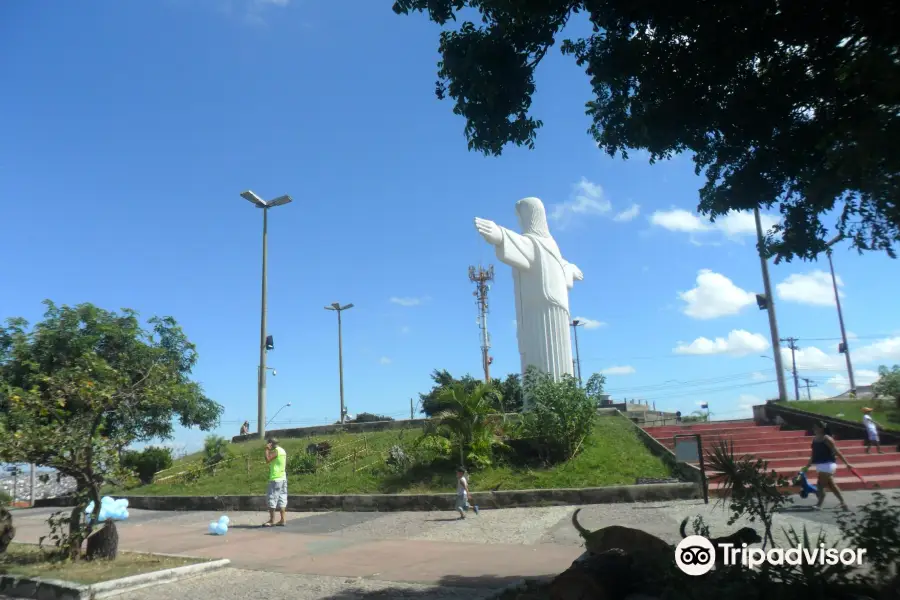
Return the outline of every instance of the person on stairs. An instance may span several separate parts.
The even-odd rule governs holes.
[[[875,445],[878,454],[884,454],[880,446],[879,433],[878,431],[881,426],[875,422],[871,415],[874,409],[867,407],[862,409],[864,414],[863,419],[863,423],[866,429],[867,437],[865,444],[867,454],[869,453],[873,444]]]
[[[849,470],[852,466],[836,446],[833,438],[828,434],[827,425],[823,422],[818,422],[813,426],[814,436],[812,443],[810,462],[801,471],[805,473],[811,466],[815,466],[818,475],[817,486],[818,501],[814,508],[820,510],[824,502],[827,488],[837,497],[843,510],[849,510],[840,490],[833,478],[837,469],[837,458],[841,459]]]

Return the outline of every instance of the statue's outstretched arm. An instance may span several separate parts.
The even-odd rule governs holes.
[[[476,218],[475,225],[477,230],[487,242],[494,246],[499,260],[512,267],[521,270],[528,270],[535,259],[535,250],[534,243],[531,239],[501,227],[492,221],[484,219]]]

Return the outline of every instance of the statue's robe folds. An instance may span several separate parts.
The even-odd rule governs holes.
[[[574,375],[570,335],[571,316],[569,311],[568,292],[573,286],[575,267],[563,259],[553,238],[532,234],[519,234],[501,227],[502,241],[496,245],[496,254],[499,260],[513,268],[517,323],[517,335],[523,375],[528,366],[534,366],[558,380],[564,374]]]

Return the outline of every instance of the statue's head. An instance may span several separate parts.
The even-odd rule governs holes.
[[[539,198],[529,197],[518,201],[516,204],[516,211],[518,216],[521,229],[523,234],[532,234],[550,237],[544,205]]]

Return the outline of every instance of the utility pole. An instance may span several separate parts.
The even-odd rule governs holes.
[[[485,385],[490,385],[492,381],[490,377],[490,365],[493,359],[489,356],[490,340],[487,324],[489,282],[493,281],[494,277],[494,269],[492,265],[486,269],[479,267],[470,266],[468,272],[470,282],[476,283],[476,291],[472,293],[476,298],[479,315],[478,323],[481,330],[482,342],[481,351]]]
[[[787,393],[784,375],[775,308],[768,268],[768,262],[764,250],[765,244],[759,209],[755,208],[754,213],[758,244],[758,251],[760,259],[764,288],[764,295],[756,295],[758,307],[762,310],[767,310],[776,371],[779,394],[779,400],[787,401]]]
[[[267,215],[270,208],[290,203],[292,199],[289,195],[284,195],[268,202],[263,200],[253,192],[249,190],[239,194],[244,198],[263,211],[262,262],[261,316],[260,337],[260,362],[258,370],[258,435],[261,440],[265,437],[266,417],[266,380],[267,374],[266,361],[267,351],[274,348],[271,336],[267,336]]]
[[[838,288],[832,258],[832,252],[831,247],[843,238],[840,234],[828,243],[826,252],[828,259],[839,320],[842,342],[839,346],[839,352],[844,354],[847,367],[850,386],[851,397],[856,397],[856,390],[855,381],[845,326],[843,317]]]
[[[812,381],[808,378],[802,378],[806,385],[807,390],[808,400],[812,401],[810,388],[813,387],[817,387],[817,384],[810,382]]]
[[[578,326],[583,326],[583,323],[577,319],[576,319],[571,322],[571,326],[573,330],[575,347],[575,356],[576,354],[575,362],[577,366],[576,373],[580,387],[583,385],[582,380],[579,349],[577,331]]]
[[[795,351],[801,349],[796,346],[797,338],[789,337],[779,340],[788,343],[792,356],[792,370],[795,386],[795,400],[799,401],[799,380],[796,365]]]
[[[343,365],[342,364],[342,324],[341,313],[344,311],[354,307],[352,303],[342,306],[337,301],[330,306],[323,307],[327,310],[333,311],[337,313],[338,328],[339,356],[339,374],[340,396],[340,423],[343,424],[345,420],[346,412],[344,400]]]
[[[413,398],[410,398],[410,420],[414,420],[414,405]]]

